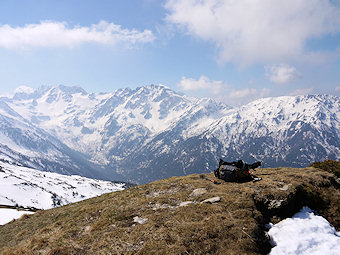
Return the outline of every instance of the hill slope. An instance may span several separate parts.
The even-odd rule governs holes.
[[[37,212],[33,215],[27,216],[0,227],[0,253],[5,254],[165,254],[259,254],[267,253],[270,247],[264,231],[264,224],[270,221],[274,223],[297,212],[304,204],[316,210],[339,230],[340,224],[339,180],[332,174],[322,170],[310,167],[305,169],[287,168],[259,169],[257,173],[263,177],[263,181],[252,183],[225,183],[215,185],[197,175],[170,178],[112,193],[80,202],[49,210]],[[214,203],[201,203],[206,199],[219,196],[221,201]],[[207,177],[214,178],[211,173]]]
[[[41,171],[34,169],[20,166],[6,162],[0,161],[0,206],[15,206],[36,209],[47,209],[68,204],[86,199],[106,193],[121,190],[127,187],[124,183],[115,183],[106,181],[91,179],[75,175],[69,176],[59,174],[50,172]]]

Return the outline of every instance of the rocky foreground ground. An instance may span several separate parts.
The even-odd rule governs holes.
[[[37,212],[33,215],[26,216],[0,227],[0,254],[7,254],[267,254],[271,248],[265,229],[265,224],[271,222],[275,223],[294,214],[306,205],[324,217],[338,230],[340,226],[340,181],[336,175],[317,168],[310,167],[302,169],[288,168],[258,169],[256,173],[264,179],[258,182],[234,183],[222,182],[219,186],[197,175],[170,178],[112,193],[54,209]],[[215,179],[212,173],[204,175],[208,178]]]

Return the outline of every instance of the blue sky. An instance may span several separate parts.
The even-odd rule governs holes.
[[[80,86],[89,92],[106,92],[125,87],[136,87],[151,84],[163,84],[175,90],[194,96],[206,96],[215,98],[231,105],[239,105],[260,97],[322,93],[340,95],[340,0],[256,0],[252,1],[210,0],[53,0],[0,0],[0,94],[12,94],[19,85],[37,88],[43,85],[57,85]]]

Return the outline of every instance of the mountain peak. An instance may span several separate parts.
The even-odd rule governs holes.
[[[15,89],[14,93],[19,93],[30,94],[34,93],[35,90],[33,88],[26,86],[19,86],[19,87]]]
[[[21,86],[14,90],[15,93],[13,97],[14,100],[21,100],[36,99],[40,97],[49,91],[55,93],[58,91],[68,96],[80,93],[82,95],[88,95],[88,93],[82,88],[78,86],[67,86],[63,85],[55,86],[47,86],[43,85],[45,86],[41,86],[37,89],[32,88],[27,86]]]
[[[81,93],[82,95],[86,95],[88,94],[84,89],[79,86],[69,86],[59,85],[57,88],[61,91],[68,94],[76,94]]]
[[[13,99],[18,100],[23,100],[33,98],[36,91],[36,90],[30,87],[26,86],[19,86],[19,87],[15,89]]]

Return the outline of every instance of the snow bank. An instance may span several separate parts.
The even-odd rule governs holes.
[[[11,209],[1,208],[0,211],[0,225],[4,225],[4,224],[8,223],[14,219],[17,219],[21,217],[22,215],[27,214],[33,214],[33,212],[25,211],[19,211],[15,209]]]
[[[270,255],[289,254],[299,254],[318,255],[323,254],[334,255],[338,255],[340,250],[340,232],[336,232],[336,231],[325,218],[316,215],[307,207],[303,207],[302,210],[291,218],[286,219],[274,225],[269,223],[270,229],[268,233],[271,238],[272,245],[277,245],[271,250]]]

